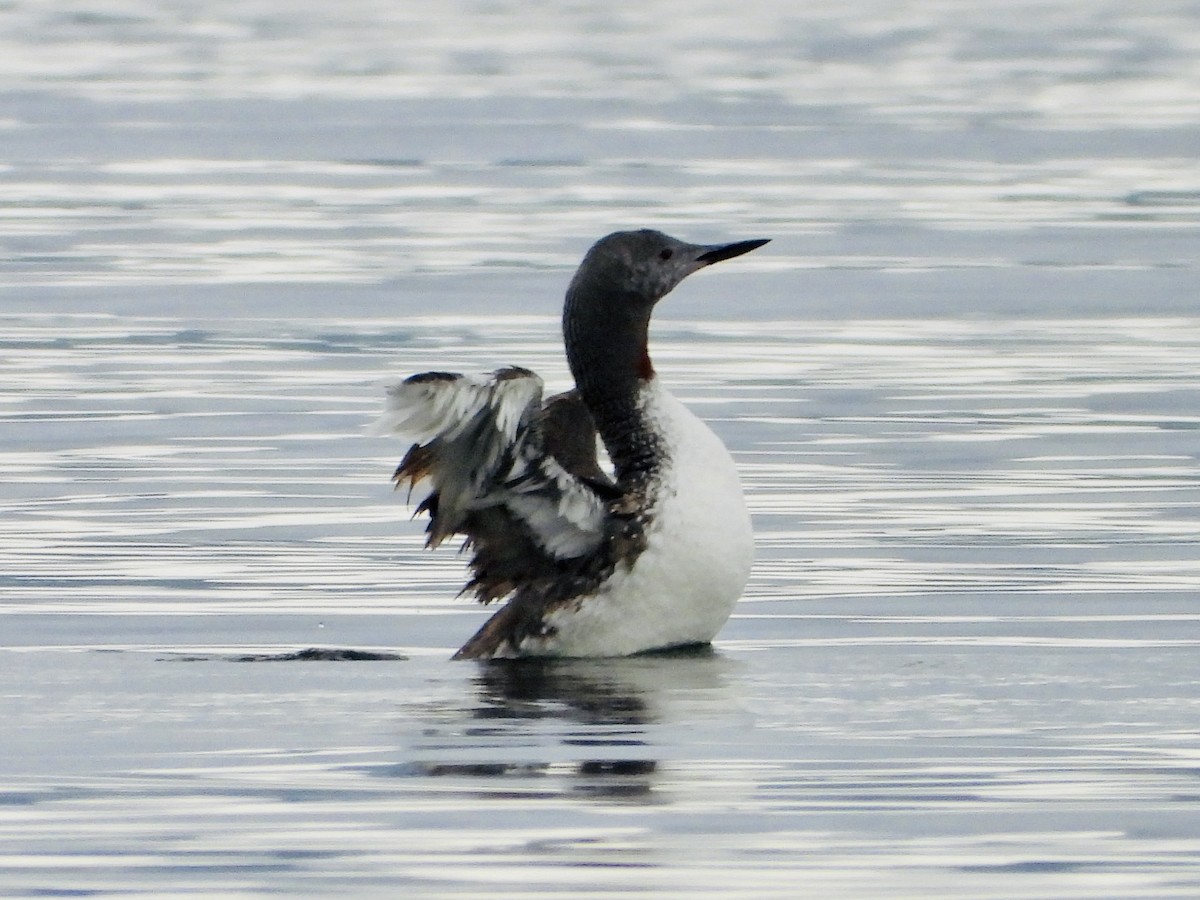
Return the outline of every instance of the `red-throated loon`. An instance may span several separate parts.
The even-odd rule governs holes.
[[[451,535],[465,535],[473,575],[464,589],[485,602],[508,600],[456,654],[455,659],[536,656],[616,656],[710,641],[729,617],[748,579],[752,555],[751,527],[733,460],[717,436],[668,392],[657,377],[646,347],[653,306],[691,272],[761,247],[766,239],[705,246],[686,243],[654,230],[608,234],[589,250],[568,288],[562,319],[566,354],[577,388],[542,402],[542,380],[529,370],[509,366],[482,378],[439,372],[419,373],[392,387],[379,427],[415,441],[395,473],[396,486],[428,484],[429,492],[417,510],[429,514],[427,546],[435,547]],[[606,475],[597,461],[597,433],[606,448],[614,472]]]

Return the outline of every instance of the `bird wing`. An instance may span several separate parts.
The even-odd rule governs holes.
[[[485,603],[540,581],[552,580],[579,569],[579,560],[596,552],[604,541],[610,500],[617,493],[595,463],[595,429],[578,395],[559,395],[542,407],[542,379],[527,370],[510,366],[483,378],[440,372],[417,374],[389,389],[386,409],[376,429],[400,434],[415,441],[395,472],[396,487],[429,486],[416,511],[430,514],[426,546],[436,547],[450,535],[462,534],[472,551],[473,577],[464,590],[473,591]],[[584,448],[591,441],[590,462]]]

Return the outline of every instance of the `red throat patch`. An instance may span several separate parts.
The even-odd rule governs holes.
[[[638,363],[637,370],[638,377],[644,380],[649,380],[654,377],[655,373],[649,354],[648,349],[644,344]]]

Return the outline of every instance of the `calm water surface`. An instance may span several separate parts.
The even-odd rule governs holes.
[[[1002,21],[977,1],[783,5],[656,2],[588,8],[448,2],[437,16],[403,4],[71,2],[0,8],[0,717],[0,895],[658,896],[1152,898],[1200,895],[1200,290],[1195,251],[1200,223],[1200,14],[1192,3],[1022,3]],[[447,657],[484,615],[459,599],[463,563],[451,550],[429,555],[387,477],[404,447],[364,434],[390,377],[430,368],[482,371],[516,362],[566,386],[556,312],[572,266],[597,235],[647,224],[696,240],[772,236],[765,250],[690,280],[664,303],[654,334],[656,368],[735,452],[756,522],[757,564],[743,602],[711,652],[686,656],[510,665],[449,664]],[[365,650],[379,660],[284,660],[306,647]]]

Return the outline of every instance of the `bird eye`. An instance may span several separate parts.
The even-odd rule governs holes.
[[[665,248],[660,252],[659,257],[661,260],[666,261],[670,259],[673,255],[673,250],[670,248]]]

